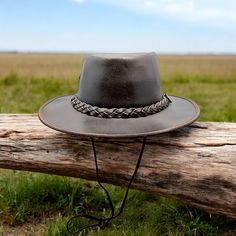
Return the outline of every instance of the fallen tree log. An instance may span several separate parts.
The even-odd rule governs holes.
[[[236,219],[236,123],[204,122],[206,123],[196,123],[169,133],[148,137],[146,146],[141,166],[132,187],[138,189],[176,198],[181,201],[213,213],[219,213]],[[95,181],[95,168],[90,138],[65,134],[52,130],[41,124],[36,115],[17,115],[1,114],[0,119],[0,168],[23,170],[68,176],[77,177]],[[141,140],[137,138],[129,139],[112,139],[96,138],[96,143],[98,155],[101,181],[117,185],[126,185],[132,174],[141,146]]]

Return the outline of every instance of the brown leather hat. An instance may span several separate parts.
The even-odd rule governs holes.
[[[57,97],[49,101],[40,108],[39,113],[40,120],[46,125],[56,130],[68,133],[90,136],[109,137],[126,137],[145,136],[152,135],[169,131],[185,126],[196,120],[199,116],[200,110],[196,103],[186,98],[174,96],[168,96],[163,93],[161,88],[159,75],[157,67],[157,57],[155,53],[149,53],[147,54],[102,54],[90,55],[85,57],[80,78],[79,90],[77,94]]]

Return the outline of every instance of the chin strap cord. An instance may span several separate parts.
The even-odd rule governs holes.
[[[102,184],[100,180],[99,175],[98,165],[96,151],[95,143],[93,138],[91,138],[96,170],[96,179],[99,185],[104,191],[108,200],[110,207],[111,212],[110,217],[103,217],[105,216],[99,217],[93,216],[86,214],[80,214],[76,215],[69,219],[67,223],[67,231],[72,234],[77,234],[86,229],[93,227],[98,227],[101,229],[105,229],[108,225],[110,221],[116,218],[122,214],[128,194],[131,185],[136,175],[140,165],[144,150],[146,142],[146,137],[144,137],[143,140],[142,146],[136,166],[132,176],[127,187],[119,212],[115,215],[115,212],[113,203],[108,191],[107,190]],[[76,221],[80,218],[85,218],[90,220],[97,221],[97,223],[93,224],[86,225],[82,227],[78,228],[74,228],[76,224],[73,224],[73,222],[76,223]]]

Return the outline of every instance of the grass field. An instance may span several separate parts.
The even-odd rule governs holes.
[[[68,235],[65,226],[67,219],[76,212],[86,208],[106,213],[108,210],[107,203],[104,199],[104,194],[95,183],[70,178],[15,171],[0,170],[0,235],[30,235],[61,236]],[[82,60],[82,56],[74,54],[0,54],[0,113],[35,113],[44,102],[53,97],[64,94],[75,93],[77,89]],[[159,60],[159,67],[163,89],[166,93],[189,97],[196,101],[200,106],[202,112],[200,121],[225,121],[236,122],[236,56],[168,56],[160,55]],[[173,200],[156,195],[135,191],[131,191],[121,222],[118,218],[109,228],[104,231],[90,230],[83,235],[198,235],[236,235],[236,222],[219,216],[211,215],[196,209],[177,203]],[[121,200],[124,189],[112,186],[108,186],[116,203]],[[103,204],[106,209],[99,208]]]

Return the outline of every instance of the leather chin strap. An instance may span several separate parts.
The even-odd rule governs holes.
[[[100,181],[99,174],[97,158],[96,151],[95,143],[93,138],[91,138],[96,170],[96,179],[99,185],[104,191],[108,200],[110,207],[111,212],[110,217],[103,217],[105,216],[98,217],[86,214],[80,214],[76,215],[69,219],[67,223],[67,231],[72,234],[77,234],[86,229],[93,227],[100,227],[100,229],[105,229],[108,225],[110,221],[116,218],[122,214],[128,194],[131,185],[138,171],[144,151],[145,146],[146,142],[146,137],[143,137],[142,147],[140,151],[139,157],[137,161],[135,169],[127,187],[119,212],[115,214],[114,206],[111,198],[108,191],[107,190],[102,184]],[[85,218],[89,220],[95,221],[96,223],[83,226],[84,227],[77,228],[75,227],[76,223],[76,221],[80,219],[81,218]]]

